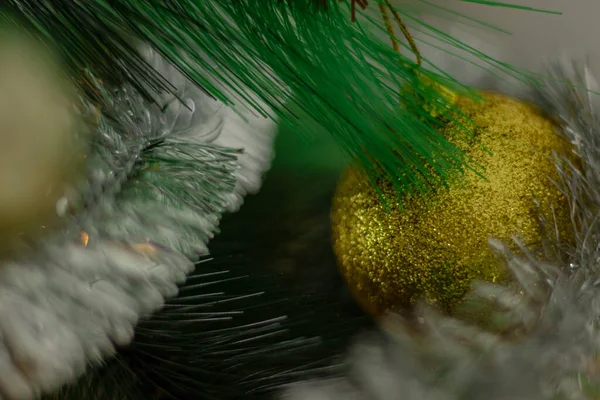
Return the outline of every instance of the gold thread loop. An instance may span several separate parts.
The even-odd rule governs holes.
[[[403,35],[407,41],[410,47],[416,58],[416,62],[419,67],[422,65],[422,58],[414,39],[398,13],[391,4],[389,0],[385,0],[385,4],[392,14],[395,20]],[[380,10],[383,5],[380,2]],[[396,40],[394,35],[393,41]],[[385,14],[387,17],[387,12]],[[393,29],[391,32],[393,33]]]
[[[379,7],[380,13],[383,19],[388,33],[394,49],[400,55],[400,47],[397,39],[395,35],[394,29],[391,23],[386,7],[383,3],[379,3]]]

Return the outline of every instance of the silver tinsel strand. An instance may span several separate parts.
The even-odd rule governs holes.
[[[292,400],[376,400],[539,400],[572,400],[597,399],[600,394],[600,270],[600,126],[597,113],[596,85],[586,65],[564,63],[550,67],[551,79],[530,91],[531,98],[560,123],[561,132],[573,143],[584,167],[578,169],[563,160],[556,160],[562,181],[556,182],[568,198],[576,241],[574,247],[564,247],[548,246],[548,257],[554,262],[540,262],[529,253],[523,257],[516,257],[502,244],[490,239],[491,246],[504,255],[520,286],[515,289],[487,283],[477,284],[472,295],[474,303],[489,308],[491,318],[504,324],[505,329],[501,335],[465,320],[443,316],[424,306],[420,310],[420,335],[414,336],[414,324],[397,318],[390,321],[388,335],[372,335],[357,341],[347,357],[348,374],[342,378],[294,385],[285,391],[284,398]],[[564,246],[550,221],[540,221],[548,231],[550,240]]]

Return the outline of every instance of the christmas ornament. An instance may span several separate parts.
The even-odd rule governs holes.
[[[58,64],[50,52],[32,39],[7,27],[1,27],[0,35],[0,140],[2,144],[0,152],[0,248],[0,255],[15,248],[16,243],[26,237],[30,239],[57,225],[59,217],[63,216],[62,203],[84,172],[85,145],[87,141],[83,125],[79,120],[76,108],[76,95],[66,77],[62,76]]]
[[[570,218],[566,200],[555,183],[558,177],[552,153],[570,154],[570,144],[556,134],[557,127],[534,106],[494,93],[481,93],[481,100],[462,96],[456,104],[476,126],[472,137],[466,137],[461,126],[455,123],[447,123],[440,132],[460,147],[471,163],[484,166],[483,177],[474,170],[454,174],[447,187],[439,185],[427,193],[402,196],[399,206],[393,185],[388,180],[379,184],[386,204],[382,202],[378,192],[357,168],[350,167],[342,177],[332,205],[332,219],[334,248],[342,271],[361,303],[375,314],[391,309],[402,310],[424,296],[446,310],[451,310],[468,291],[474,278],[499,283],[507,279],[507,271],[488,246],[488,239],[492,237],[509,243],[513,236],[519,237],[528,248],[535,249],[542,247],[543,238],[538,216],[556,222],[563,241],[569,237]]]
[[[319,398],[334,400],[351,397],[361,400],[380,398],[422,400],[470,398],[476,400],[527,399],[596,399],[600,393],[598,361],[600,350],[598,271],[600,259],[598,211],[600,207],[600,154],[597,85],[588,65],[567,62],[550,66],[550,78],[541,87],[529,88],[529,92],[548,114],[554,116],[561,126],[561,132],[573,145],[582,168],[564,159],[556,163],[559,179],[556,183],[567,199],[574,241],[563,242],[563,251],[549,248],[543,254],[544,260],[537,259],[530,249],[519,255],[497,241],[491,244],[505,259],[514,279],[515,287],[494,283],[477,283],[471,292],[480,305],[494,309],[489,319],[503,321],[505,330],[492,332],[455,316],[441,315],[426,307],[417,310],[419,335],[415,335],[415,318],[396,318],[391,322],[396,330],[390,336],[372,335],[358,341],[348,354],[345,365],[349,372],[346,377],[303,384],[290,389],[285,399],[296,400]],[[558,239],[560,227],[551,227],[551,231]],[[518,331],[517,338],[506,333]]]

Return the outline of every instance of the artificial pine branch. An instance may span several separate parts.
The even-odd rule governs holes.
[[[449,168],[468,168],[460,152],[436,132],[437,119],[416,105],[426,102],[438,104],[441,110],[450,110],[454,107],[436,91],[436,85],[423,85],[423,80],[457,86],[451,77],[430,72],[420,66],[418,52],[401,20],[401,10],[395,10],[387,0],[373,2],[390,13],[409,43],[408,47],[417,57],[416,62],[410,54],[398,54],[387,42],[377,39],[373,32],[386,24],[382,19],[361,18],[374,5],[366,1],[284,0],[265,1],[258,6],[255,0],[182,0],[178,1],[140,0],[73,1],[69,0],[10,0],[5,7],[61,50],[74,75],[80,77],[82,70],[89,70],[107,84],[128,83],[148,98],[156,98],[157,93],[173,91],[173,87],[141,57],[136,49],[140,43],[149,44],[204,90],[225,103],[247,102],[258,112],[304,131],[322,132],[333,136],[349,157],[358,160],[374,180],[382,173],[393,177],[397,188],[403,191],[421,190],[429,186],[432,180],[445,180]],[[302,116],[292,113],[290,108],[302,110]]]

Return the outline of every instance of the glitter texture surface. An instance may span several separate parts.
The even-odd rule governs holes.
[[[458,172],[449,188],[439,187],[424,195],[403,197],[399,207],[396,194],[390,182],[379,183],[389,208],[385,207],[372,186],[357,169],[350,167],[341,178],[332,206],[332,225],[334,249],[342,272],[361,304],[375,315],[388,310],[403,310],[423,296],[448,311],[461,301],[475,279],[497,282],[509,278],[506,269],[488,247],[488,238],[492,237],[510,243],[514,235],[531,249],[541,245],[542,237],[538,216],[554,219],[559,226],[569,226],[566,201],[550,179],[558,179],[552,152],[568,154],[571,146],[556,134],[555,125],[531,105],[495,93],[481,93],[482,99],[459,98],[458,106],[477,126],[473,137],[465,138],[464,130],[450,123],[443,128],[443,133],[462,149],[473,164],[484,167],[483,177],[472,171]],[[534,197],[540,205],[535,206]]]

